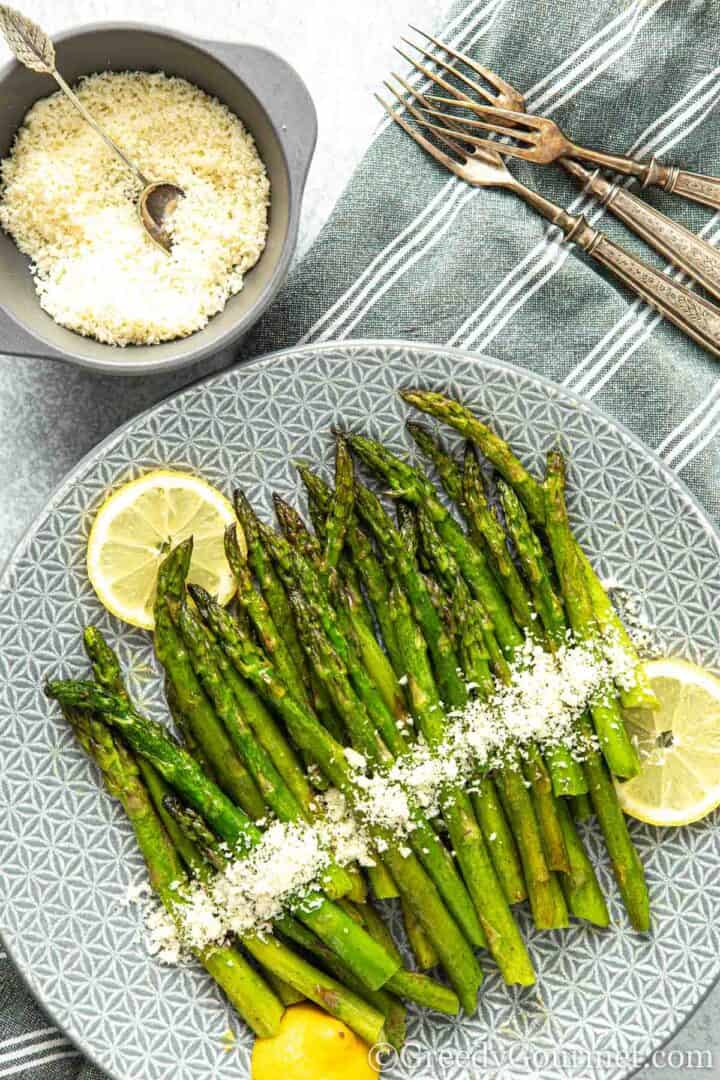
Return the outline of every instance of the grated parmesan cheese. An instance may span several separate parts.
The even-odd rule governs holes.
[[[41,305],[59,324],[112,345],[152,344],[188,335],[203,327],[242,287],[244,274],[257,262],[266,244],[269,180],[252,138],[229,108],[187,81],[159,73],[103,73],[84,78],[76,89],[78,97],[148,178],[176,183],[185,193],[170,221],[174,244],[169,256],[150,241],[135,211],[141,185],[60,92],[38,102],[28,112],[7,159],[1,163],[0,223],[30,260]]]
[[[389,844],[382,836],[370,839],[371,826],[392,837],[402,858],[410,857],[412,848],[405,842],[417,826],[417,810],[431,818],[440,815],[447,790],[460,786],[471,792],[482,772],[500,766],[517,767],[516,754],[522,755],[531,743],[544,748],[563,744],[581,761],[585,751],[576,734],[576,722],[589,703],[627,675],[628,658],[611,638],[599,645],[574,641],[571,637],[553,654],[528,639],[516,654],[508,684],[497,683],[490,697],[470,701],[463,711],[448,714],[444,740],[432,748],[420,737],[408,753],[395,760],[390,767],[375,771],[365,757],[348,747],[344,752],[355,783],[351,806],[335,788],[315,797],[313,807],[318,819],[312,824],[270,822],[259,844],[245,858],[231,860],[208,887],[196,883],[182,892],[172,916],[160,908],[145,915],[150,951],[162,961],[174,963],[187,951],[196,952],[224,943],[232,934],[270,933],[275,919],[312,891],[321,890],[323,873],[329,864],[371,866]]]

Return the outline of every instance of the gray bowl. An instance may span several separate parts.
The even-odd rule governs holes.
[[[182,340],[149,346],[114,347],[85,338],[56,324],[40,307],[26,260],[8,236],[0,231],[0,279],[4,282],[0,302],[0,353],[57,359],[111,374],[143,374],[178,369],[224,349],[239,340],[259,318],[284,281],[296,243],[302,194],[317,135],[316,111],[306,87],[294,69],[274,53],[252,45],[202,41],[140,24],[99,24],[80,28],[55,38],[58,68],[71,83],[83,75],[106,70],[158,70],[185,78],[221,100],[242,120],[256,141],[271,181],[270,225],[267,245],[257,265],[246,276],[244,287],[204,329]],[[17,129],[33,102],[55,91],[52,80],[12,62],[0,72],[0,157],[7,156]]]

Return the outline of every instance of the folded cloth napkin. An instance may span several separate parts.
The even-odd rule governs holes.
[[[315,244],[244,349],[242,359],[288,345],[354,337],[376,337],[427,340],[493,356],[541,372],[598,405],[626,424],[678,472],[717,522],[720,512],[720,381],[717,362],[574,251],[559,244],[557,234],[508,192],[472,190],[437,166],[396,127],[383,123],[352,181]],[[445,39],[502,73],[526,94],[530,110],[554,117],[571,136],[585,145],[674,161],[699,172],[717,173],[720,168],[720,68],[717,64],[720,12],[717,0],[534,0],[471,0],[460,5],[441,32]],[[104,1075],[78,1055],[29,997],[7,958],[0,960],[0,1076],[92,1080]],[[576,190],[560,170],[511,162],[515,175],[566,207],[585,214],[617,240],[662,266],[638,241]],[[720,240],[720,216],[656,191],[642,196],[711,241]]]

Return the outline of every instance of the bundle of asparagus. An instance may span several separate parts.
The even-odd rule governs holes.
[[[596,814],[631,924],[641,932],[649,928],[649,903],[642,867],[630,838],[611,778],[635,775],[638,759],[625,731],[621,706],[651,707],[654,698],[630,638],[572,533],[565,504],[564,459],[553,450],[544,483],[529,475],[508,445],[461,405],[433,392],[405,391],[405,400],[459,430],[470,441],[461,463],[424,426],[409,424],[411,435],[431,461],[466,527],[447,510],[428,476],[364,435],[338,436],[334,487],[300,463],[314,529],[287,503],[276,497],[278,533],[261,521],[240,491],[234,496],[239,525],[226,533],[226,555],[237,580],[237,603],[230,612],[199,587],[185,584],[193,543],[178,544],[161,565],[155,607],[155,651],[165,674],[167,705],[181,739],[137,710],[126,691],[117,659],[96,629],[84,632],[94,680],[50,682],[46,692],[56,700],[132,822],[155,892],[189,946],[257,1034],[273,1034],[285,1005],[307,997],[371,1042],[403,1043],[406,1001],[449,1013],[474,1012],[482,974],[475,950],[487,949],[508,984],[531,985],[535,974],[511,907],[527,900],[537,929],[561,929],[572,916],[602,927],[609,923],[607,906],[575,821]],[[410,777],[410,762],[438,764],[472,712],[513,691],[518,661],[529,642],[552,663],[571,642],[624,655],[624,678],[598,686],[561,740],[503,737],[502,754],[473,764],[473,777],[445,767],[434,808],[408,780],[400,794],[406,820],[401,836],[393,819],[368,810],[368,794],[377,778]],[[333,848],[295,895],[283,895],[265,919],[228,920],[222,941],[200,945],[188,938],[188,915],[198,888],[217,898],[216,882],[231,869],[247,883],[269,868],[262,861],[273,821],[321,836],[329,789],[340,794],[372,852],[362,868]],[[399,898],[417,971],[408,970],[378,911],[367,895],[366,877],[375,900]],[[355,477],[351,452],[380,480],[399,506],[397,525],[375,494]],[[497,472],[501,515],[488,498],[477,449]],[[453,989],[422,973],[438,966]]]

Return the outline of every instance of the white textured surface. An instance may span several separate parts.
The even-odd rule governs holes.
[[[397,40],[409,18],[421,25],[438,26],[449,6],[448,0],[182,0],[174,5],[164,0],[13,0],[51,31],[98,20],[137,20],[175,28],[200,36],[248,40],[274,49],[294,64],[307,82],[318,109],[320,126],[319,142],[306,193],[300,244],[304,250],[322,225],[368,143],[381,114],[371,94],[393,63],[392,42]],[[195,369],[171,378],[116,381],[42,361],[0,357],[0,562],[5,558],[64,473],[118,424],[202,373]],[[667,1050],[712,1050],[719,1046],[720,993],[717,989]],[[646,1080],[677,1080],[689,1074],[669,1057],[667,1065],[642,1071]],[[720,1076],[720,1054],[716,1054],[716,1070],[693,1075]],[[7,56],[0,45],[0,62]]]

